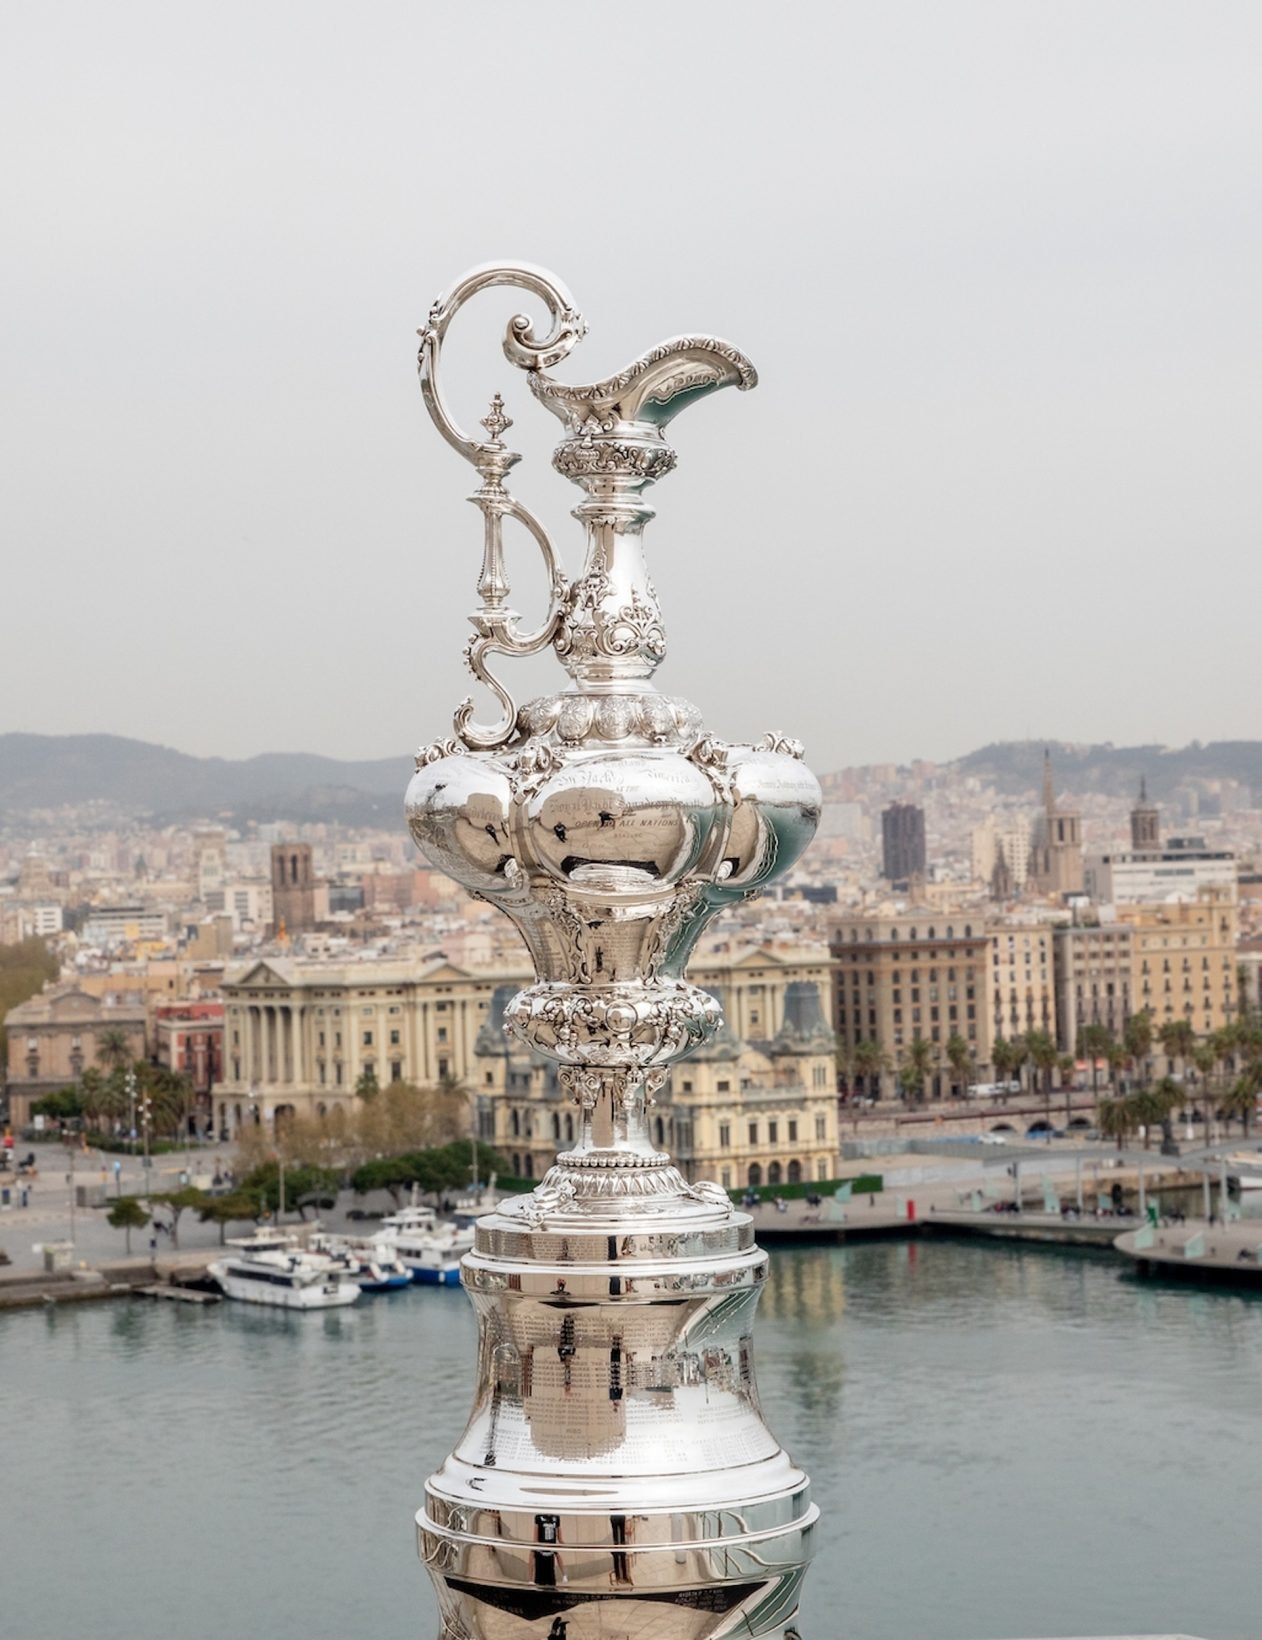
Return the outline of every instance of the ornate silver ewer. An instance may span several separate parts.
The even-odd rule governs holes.
[[[664,431],[684,408],[724,386],[754,387],[754,367],[731,345],[694,335],[661,344],[605,382],[568,386],[549,375],[586,332],[568,292],[535,267],[493,265],[471,272],[433,306],[420,340],[420,384],[437,429],[477,470],[486,539],[467,663],[503,708],[497,723],[477,724],[470,700],[455,713],[455,736],[422,750],[406,799],[412,835],[432,863],[511,917],[529,948],[538,978],[508,1006],[505,1028],[560,1065],[560,1081],[581,1112],[579,1143],[559,1156],[537,1189],[481,1219],[462,1276],[481,1323],[474,1412],[453,1453],[428,1483],[418,1522],[420,1552],[437,1588],[445,1640],[684,1640],[791,1636],[817,1514],[805,1475],[779,1447],[761,1417],[751,1358],[753,1311],[768,1266],[745,1216],[717,1184],[691,1184],[650,1141],[646,1111],[674,1063],[713,1035],[721,1019],[715,999],[683,978],[688,957],[708,920],[787,870],[813,836],[821,795],[796,743],[771,734],[755,744],[725,745],[706,733],[695,706],[659,693],[650,679],[665,654],[664,624],[643,556],[644,490],[676,464]],[[540,339],[526,316],[509,322],[503,351],[564,430],[552,464],[584,492],[574,514],[587,532],[583,573],[569,583],[545,530],[504,484],[518,457],[502,440],[510,424],[498,394],[476,440],[453,423],[438,381],[443,342],[455,312],[478,291],[505,284],[529,291],[547,307],[551,330]],[[523,635],[508,600],[501,538],[505,518],[519,521],[539,545],[551,583],[551,610],[537,631]],[[527,655],[551,645],[571,677],[567,688],[518,708],[486,664],[490,654]]]

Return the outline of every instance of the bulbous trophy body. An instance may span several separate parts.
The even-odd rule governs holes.
[[[486,542],[468,663],[504,707],[499,724],[474,724],[469,701],[457,711],[454,737],[423,749],[406,799],[411,833],[429,861],[512,918],[531,954],[537,977],[506,1009],[506,1029],[560,1066],[560,1083],[579,1110],[579,1137],[534,1190],[480,1219],[461,1274],[479,1319],[478,1384],[471,1418],[453,1453],[428,1483],[418,1525],[420,1552],[437,1588],[445,1640],[687,1640],[791,1636],[816,1515],[806,1477],[779,1447],[761,1416],[753,1368],[752,1317],[768,1262],[754,1243],[751,1221],[717,1184],[690,1183],[650,1141],[647,1111],[675,1062],[712,1037],[722,1017],[716,999],[685,980],[687,959],[708,920],[789,868],[815,831],[821,794],[795,743],[771,734],[755,745],[725,745],[706,735],[696,708],[658,693],[651,678],[665,651],[664,623],[643,560],[644,488],[675,464],[663,430],[684,406],[724,385],[749,388],[757,378],[743,354],[711,338],[686,337],[653,350],[617,376],[589,387],[566,387],[545,374],[584,333],[564,288],[538,269],[477,269],[434,306],[421,343],[421,383],[439,431],[479,470]],[[583,574],[569,585],[542,527],[503,487],[516,456],[499,440],[508,423],[497,396],[479,443],[452,423],[437,383],[440,348],[452,315],[471,294],[498,283],[521,285],[546,302],[554,329],[538,341],[527,318],[511,321],[504,350],[566,430],[553,464],[585,491],[575,514],[587,532]],[[505,602],[501,531],[504,518],[520,521],[539,543],[553,586],[552,610],[539,631],[523,636]],[[527,654],[550,643],[571,675],[568,689],[518,708],[484,664],[488,653]]]

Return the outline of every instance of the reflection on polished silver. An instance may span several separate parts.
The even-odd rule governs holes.
[[[445,1640],[704,1640],[792,1636],[816,1517],[806,1477],[778,1446],[760,1414],[752,1360],[752,1315],[767,1268],[748,1219],[717,1184],[689,1183],[651,1142],[646,1112],[674,1062],[713,1037],[722,1017],[715,998],[685,980],[686,962],[708,920],[790,868],[817,827],[821,794],[796,742],[774,732],[746,745],[718,742],[691,703],[659,694],[651,678],[667,649],[664,622],[644,558],[645,488],[676,465],[664,431],[684,407],[722,387],[754,387],[753,365],[729,343],[693,334],[658,346],[606,381],[571,387],[550,376],[587,330],[564,285],[536,267],[496,265],[474,270],[434,304],[421,335],[419,366],[424,400],[440,432],[479,472],[484,552],[466,660],[501,708],[497,721],[477,724],[471,700],[456,710],[453,735],[421,749],[407,797],[411,833],[431,862],[512,918],[531,952],[537,980],[508,1004],[505,1028],[560,1065],[560,1081],[579,1111],[579,1137],[534,1190],[481,1219],[462,1274],[481,1326],[473,1415],[454,1452],[429,1482],[418,1522],[420,1550],[438,1591]],[[584,492],[574,514],[586,532],[585,564],[572,584],[543,525],[507,491],[505,477],[520,458],[502,442],[512,423],[497,392],[476,440],[454,423],[439,385],[442,346],[454,314],[472,296],[498,285],[523,289],[547,308],[544,334],[524,315],[509,321],[503,351],[564,430],[552,464]],[[523,634],[507,599],[503,520],[521,523],[542,552],[551,601],[541,626]],[[568,688],[518,708],[486,658],[531,654],[551,645],[571,677]]]

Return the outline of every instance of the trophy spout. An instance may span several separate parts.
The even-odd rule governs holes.
[[[534,395],[573,433],[600,430],[611,434],[620,430],[624,437],[638,428],[661,430],[691,403],[729,385],[745,392],[757,384],[757,372],[749,359],[732,345],[713,337],[684,336],[659,344],[618,374],[586,387],[564,385],[541,371],[531,371],[528,380]]]

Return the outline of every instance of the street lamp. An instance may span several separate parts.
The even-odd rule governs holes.
[[[136,1135],[136,1108],[137,1086],[134,1067],[129,1066],[125,1078],[125,1085],[128,1098],[129,1112],[129,1149],[134,1158]]]

